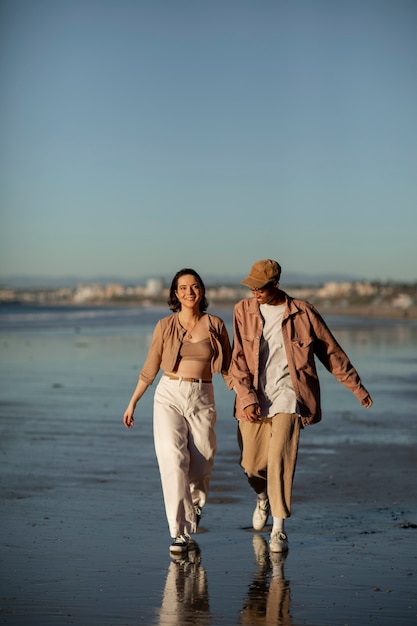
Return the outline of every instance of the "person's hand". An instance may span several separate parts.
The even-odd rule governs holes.
[[[365,407],[365,408],[369,408],[372,406],[373,402],[373,401],[370,395],[369,394],[361,401],[361,405]]]
[[[128,428],[132,428],[134,425],[134,418],[133,413],[134,415],[134,411],[132,408],[128,407],[124,413],[123,422],[127,429]]]
[[[261,411],[259,405],[257,404],[253,404],[248,406],[243,409],[243,419],[246,421],[252,422],[256,422],[260,420],[260,415]]]

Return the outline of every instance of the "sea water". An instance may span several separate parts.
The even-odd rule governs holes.
[[[78,400],[79,415],[88,409],[90,419],[102,421],[104,417],[110,419],[112,410],[114,419],[125,407],[147,353],[153,329],[158,319],[170,312],[163,307],[67,307],[0,304],[1,396],[2,417],[14,403],[28,403],[32,411],[40,413],[57,403],[61,415],[67,415],[66,402],[75,408]],[[417,433],[415,414],[417,387],[417,322],[382,320],[333,316],[325,320],[359,372],[363,383],[370,392],[374,400],[372,423],[379,422],[382,428],[372,432],[372,437],[414,441]],[[330,428],[324,435],[337,437],[338,427],[332,432],[331,427],[350,412],[355,415],[361,410],[355,398],[334,379],[318,361],[323,403],[323,420]],[[231,415],[233,399],[217,375],[215,382],[219,415]],[[212,311],[222,317],[232,338],[232,309]],[[352,424],[351,437],[369,438],[369,429],[355,429]],[[101,404],[108,407],[108,413],[105,417],[102,410],[92,400],[98,396]],[[143,411],[148,419],[150,402],[145,402],[146,407]]]
[[[159,318],[170,313],[166,308],[120,307],[61,307],[2,304],[0,308],[0,379],[1,401],[0,425],[14,412],[33,430],[44,428],[43,424],[49,414],[54,411],[55,428],[64,420],[66,428],[87,426],[120,419],[135,384],[149,347],[153,329]],[[316,443],[346,438],[363,441],[380,440],[402,443],[417,441],[417,421],[415,417],[417,393],[417,325],[415,321],[391,321],[360,318],[330,317],[326,321],[349,356],[374,400],[372,411],[364,411],[355,398],[318,363],[322,391],[323,421],[319,428],[314,428]],[[219,418],[217,428],[219,440],[228,433],[233,409],[233,395],[227,390],[220,376],[214,378]],[[153,389],[141,400],[139,412],[147,422],[151,421]],[[214,311],[223,318],[232,338],[232,309]]]

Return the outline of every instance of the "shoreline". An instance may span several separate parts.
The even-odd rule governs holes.
[[[323,317],[331,316],[338,317],[351,317],[380,320],[388,320],[405,322],[417,320],[417,305],[404,309],[390,305],[381,306],[363,305],[345,305],[341,306],[313,301],[313,299],[307,300],[316,307]],[[34,302],[18,300],[1,302],[0,304],[6,307],[18,306],[24,308],[29,306],[38,308],[47,307],[82,309],[87,308],[141,308],[145,310],[152,308],[168,308],[167,302],[162,299],[152,299],[121,301],[117,299],[111,300],[102,299],[82,302],[52,300],[45,302]],[[237,301],[217,300],[209,302],[209,309],[232,311]]]

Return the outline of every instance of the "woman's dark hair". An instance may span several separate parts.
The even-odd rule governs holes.
[[[181,305],[177,297],[176,293],[178,286],[178,281],[182,276],[187,275],[191,275],[195,277],[199,284],[202,292],[202,297],[199,304],[199,308],[200,312],[204,312],[208,307],[208,302],[205,296],[205,286],[203,281],[199,275],[195,270],[188,268],[183,268],[177,272],[173,279],[171,284],[168,302],[169,307],[173,312],[177,312],[181,310]]]

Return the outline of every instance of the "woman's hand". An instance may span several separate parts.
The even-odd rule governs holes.
[[[133,415],[137,404],[140,399],[145,392],[149,385],[139,378],[137,385],[133,393],[123,417],[123,422],[126,428],[132,428],[134,425],[134,419]]]
[[[134,410],[133,408],[129,406],[124,413],[123,422],[127,429],[128,428],[132,428],[134,425]]]

